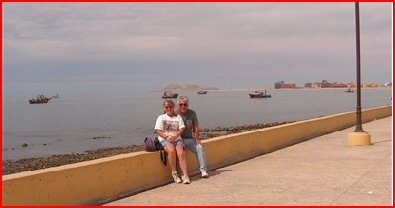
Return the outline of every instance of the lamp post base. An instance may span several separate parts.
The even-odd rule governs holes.
[[[352,132],[348,134],[348,144],[351,146],[360,146],[371,145],[371,136],[368,132],[364,132],[365,131],[361,132]]]

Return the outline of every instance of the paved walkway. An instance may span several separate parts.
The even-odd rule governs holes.
[[[208,172],[212,176],[206,180],[196,176],[191,178],[193,183],[187,185],[174,183],[141,193],[107,204],[108,205],[393,205],[392,192],[392,116],[362,125],[363,129],[371,134],[373,146],[366,146],[352,147],[347,145],[347,136],[355,127],[335,132],[295,145],[233,165]]]

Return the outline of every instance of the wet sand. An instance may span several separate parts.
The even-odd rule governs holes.
[[[4,175],[26,171],[29,171],[42,169],[76,163],[79,162],[86,161],[122,154],[140,151],[144,151],[144,147],[142,143],[141,145],[132,145],[120,147],[105,148],[87,151],[84,153],[78,153],[58,155],[53,155],[49,157],[23,159],[14,161],[10,160],[2,161],[2,174]],[[210,129],[201,129],[201,134],[202,140],[210,138],[228,134],[265,128],[293,122],[292,120],[288,122],[280,122],[261,124],[256,124],[239,126],[225,127],[218,127]]]

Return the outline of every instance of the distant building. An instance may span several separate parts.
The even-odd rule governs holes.
[[[363,84],[362,87],[371,88],[376,88],[380,86],[379,84],[375,83],[366,83],[368,84]]]
[[[280,89],[282,84],[285,82],[283,81],[279,81],[281,82],[276,82],[275,85],[275,89]]]
[[[281,82],[276,82],[275,85],[275,89],[293,89],[297,88],[295,83],[286,83],[283,81],[279,81]]]
[[[392,83],[391,82],[388,82],[384,83],[384,86],[387,87],[391,87],[392,85]]]
[[[305,83],[304,87],[307,88],[312,88],[313,84],[311,83]]]
[[[321,82],[315,82],[311,84],[312,83],[305,83],[305,88],[357,88],[356,83],[348,82],[350,83],[343,84],[345,83],[335,82],[331,83],[326,80],[322,80]],[[377,83],[361,83],[361,87],[364,88],[377,88],[381,86],[392,86],[392,82],[388,82],[382,85]]]
[[[326,80],[322,80],[321,82],[315,82],[312,86],[312,87],[317,88],[346,88],[350,86],[347,84],[335,82],[331,83]]]
[[[356,83],[347,83],[348,88],[356,88]]]
[[[333,83],[332,84],[332,88],[346,88],[349,86],[347,84],[339,83],[335,82]]]

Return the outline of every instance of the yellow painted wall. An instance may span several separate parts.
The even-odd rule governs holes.
[[[170,168],[161,164],[159,152],[137,152],[57,167],[34,171],[30,171],[2,176],[2,195],[3,205],[98,205],[171,182]],[[350,127],[355,125],[355,112],[340,114],[287,124],[264,129],[217,137],[203,141],[209,169],[213,169],[225,166],[267,153],[325,134]],[[392,106],[387,106],[379,108],[364,110],[362,114],[364,123],[392,115]],[[192,153],[188,151],[187,158],[190,172],[195,172],[199,169],[197,161]]]

